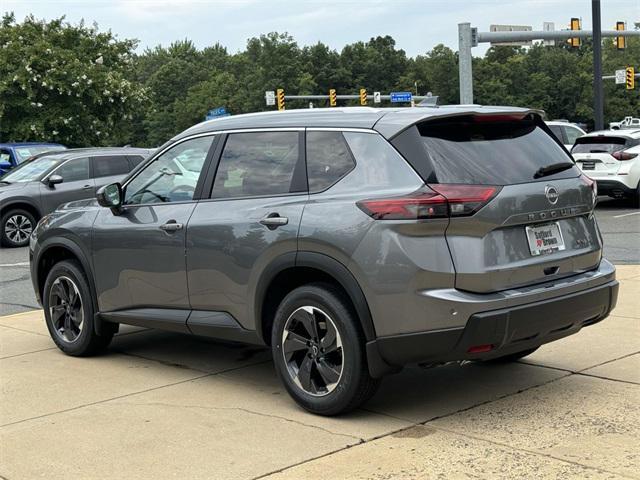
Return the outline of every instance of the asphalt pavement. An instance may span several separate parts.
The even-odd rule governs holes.
[[[616,200],[601,196],[596,211],[598,223],[604,239],[605,247],[604,251],[605,257],[615,264],[640,264],[640,210],[632,208],[630,202],[623,200]],[[36,302],[30,279],[27,248],[12,249],[0,248],[0,315],[12,314],[39,308]]]

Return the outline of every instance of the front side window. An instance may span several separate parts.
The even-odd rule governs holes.
[[[291,192],[294,173],[299,159],[298,132],[253,132],[229,134],[217,171],[212,193],[212,198],[228,198],[285,194]]]
[[[309,190],[311,193],[323,191],[333,185],[355,167],[355,163],[344,138],[342,132],[320,131],[309,131],[306,138],[307,168]]]
[[[71,182],[85,180],[89,178],[89,158],[76,158],[68,161],[55,170],[52,174],[61,176],[66,183]]]
[[[150,163],[125,187],[125,204],[138,204],[189,201],[193,199],[194,193],[208,153],[213,142],[214,136],[206,136],[185,141],[169,149]]]

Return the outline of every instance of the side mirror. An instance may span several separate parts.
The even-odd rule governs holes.
[[[13,165],[8,161],[0,161],[0,169],[4,170],[8,170],[12,168]]]
[[[112,183],[102,187],[97,190],[96,196],[99,206],[111,208],[114,213],[118,212],[122,204],[122,186],[118,183]]]
[[[59,175],[56,174],[50,175],[47,180],[47,185],[48,183],[49,187],[54,187],[55,185],[63,183],[63,177]]]

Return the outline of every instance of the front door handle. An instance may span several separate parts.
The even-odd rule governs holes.
[[[159,227],[160,229],[165,231],[166,232],[174,232],[182,229],[184,224],[178,223],[174,220],[169,220],[168,222],[164,224]]]
[[[88,190],[94,188],[94,186],[92,185],[86,185],[81,188],[84,190]]]
[[[260,222],[262,225],[266,226],[270,229],[274,229],[280,226],[287,225],[289,221],[287,217],[282,217],[277,213],[274,212],[269,214],[261,219]]]

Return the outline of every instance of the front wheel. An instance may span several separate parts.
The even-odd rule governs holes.
[[[365,342],[358,320],[349,305],[348,301],[340,291],[328,284],[316,283],[297,288],[287,295],[277,310],[272,331],[272,352],[277,373],[291,397],[301,406],[312,413],[329,416],[345,413],[358,407],[374,394],[380,382],[369,375],[364,346]]]
[[[71,356],[89,356],[100,352],[108,346],[115,332],[114,328],[105,328],[101,335],[95,334],[94,321],[94,307],[87,279],[79,263],[72,260],[66,260],[53,265],[46,279],[42,298],[46,324],[53,340],[60,350]]]
[[[11,247],[22,247],[27,245],[31,234],[36,225],[36,221],[33,215],[29,211],[19,209],[9,211],[2,216],[1,222],[0,242],[2,246]]]

